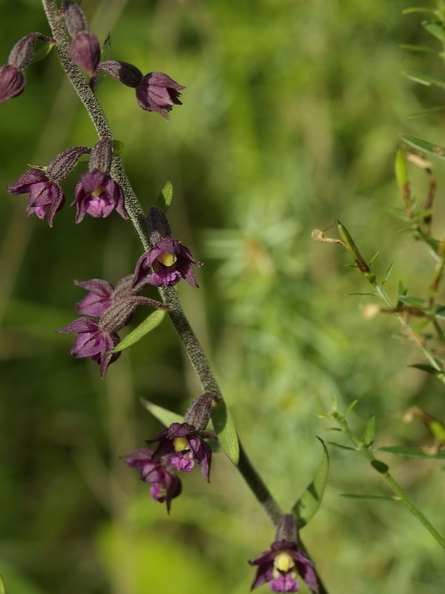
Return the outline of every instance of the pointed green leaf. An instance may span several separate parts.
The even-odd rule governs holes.
[[[55,45],[51,43],[47,43],[40,40],[36,40],[35,45],[35,50],[33,54],[32,58],[29,64],[30,65],[42,60],[49,54]]]
[[[445,148],[435,144],[423,139],[409,135],[404,134],[400,136],[402,140],[409,145],[417,149],[436,156],[442,159],[445,159]]]
[[[445,42],[445,31],[442,26],[441,26],[437,23],[426,20],[422,22],[422,25],[425,29],[427,31],[432,35],[443,42],[444,40]]]
[[[418,448],[397,446],[386,446],[378,448],[378,450],[396,455],[407,457],[429,459],[436,459],[441,460],[445,459],[445,451],[440,451],[435,454],[429,454]]]
[[[385,496],[361,494],[352,494],[342,493],[341,496],[346,498],[366,501],[367,500],[381,500],[392,501],[396,501],[399,499],[395,496]]]
[[[351,412],[358,402],[358,400],[353,400],[346,409],[343,415],[345,418]]]
[[[314,478],[301,497],[293,506],[292,511],[297,518],[299,528],[304,527],[315,514],[321,504],[326,484],[329,467],[329,457],[327,449],[323,441],[318,438],[321,443],[323,448],[322,459],[319,465]]]
[[[441,88],[445,88],[445,81],[429,75],[413,71],[404,71],[403,74],[405,76],[409,79],[420,84],[427,86],[435,85]]]
[[[227,407],[223,401],[213,407],[212,412],[212,420],[215,431],[217,434],[221,445],[226,454],[235,466],[239,461],[239,443],[233,420]]]
[[[343,449],[352,451],[356,452],[357,450],[357,449],[352,447],[340,444],[336,442],[326,441],[327,444]]]
[[[184,423],[183,416],[163,408],[146,400],[141,397],[141,402],[145,409],[153,415],[157,419],[163,424],[167,427],[174,423]]]
[[[114,353],[119,352],[129,347],[140,340],[144,336],[150,332],[160,324],[167,312],[159,309],[150,314],[144,321],[125,337],[116,347],[108,352]]]
[[[420,363],[416,364],[412,364],[408,366],[414,368],[415,368],[431,374],[434,375],[439,376],[443,375],[443,371],[442,371],[431,366],[426,364]]]
[[[384,278],[381,283],[383,285],[387,282],[391,274],[395,264],[395,260],[393,260],[390,265]]]
[[[413,119],[434,113],[440,112],[444,110],[445,106],[439,106],[435,107],[429,108],[411,114],[409,115],[409,119]]]
[[[173,196],[173,186],[171,180],[169,179],[159,195],[156,202],[155,206],[159,208],[164,214],[166,214],[170,206]]]
[[[101,50],[101,57],[100,61],[103,62],[111,59],[111,37],[109,32]],[[93,89],[95,92],[104,80],[106,75],[104,71],[99,71],[94,80],[94,87]]]
[[[421,46],[416,44],[403,44],[399,46],[402,49],[420,52],[431,53],[436,53],[434,50],[429,47],[425,46]]]
[[[414,13],[425,13],[423,12],[431,13],[435,15],[437,14],[435,9],[427,7],[410,7],[403,10],[402,9],[402,14],[404,15]]]
[[[366,426],[362,441],[363,441],[364,446],[368,448],[372,446],[374,442],[375,436],[375,416],[371,415]]]
[[[0,576],[0,594],[6,594],[6,591],[3,579],[1,575]]]

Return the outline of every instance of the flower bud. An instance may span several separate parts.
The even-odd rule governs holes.
[[[98,71],[102,71],[111,76],[116,80],[129,87],[136,88],[143,77],[142,72],[135,66],[129,63],[121,61],[109,60],[100,63],[97,68]]]
[[[79,34],[88,32],[88,25],[87,20],[81,8],[76,3],[71,0],[64,0],[62,6],[62,10],[64,14],[66,26],[69,34],[73,40]]]
[[[184,415],[184,423],[185,423],[193,427],[198,431],[204,431],[211,417],[213,397],[210,393],[204,393],[193,401]]]

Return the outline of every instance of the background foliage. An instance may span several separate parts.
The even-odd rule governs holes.
[[[401,16],[406,2],[246,0],[106,0],[100,3],[85,0],[82,5],[100,39],[112,31],[112,57],[136,64],[142,71],[161,70],[187,88],[169,123],[138,108],[132,91],[107,78],[98,92],[117,138],[125,142],[124,163],[144,208],[152,204],[169,176],[176,191],[170,214],[173,230],[205,265],[198,273],[201,290],[180,286],[185,309],[207,349],[247,449],[284,509],[288,509],[310,481],[322,452],[315,436],[332,439],[328,424],[315,416],[328,410],[334,393],[343,407],[358,398],[350,423],[362,430],[370,413],[377,416],[377,445],[427,445],[429,435],[421,424],[403,425],[402,413],[415,403],[441,419],[445,417],[441,386],[431,377],[406,365],[420,360],[412,346],[391,336],[399,331],[392,317],[365,320],[361,312],[368,298],[344,296],[347,292],[367,291],[365,280],[348,267],[348,254],[337,247],[311,242],[311,229],[329,227],[337,217],[349,228],[366,257],[382,251],[376,266],[382,272],[397,259],[387,290],[395,292],[399,278],[422,298],[432,273],[425,248],[397,232],[402,226],[388,211],[401,204],[392,169],[400,131],[443,144],[444,112],[413,119],[409,115],[442,103],[442,91],[416,86],[401,76],[401,70],[421,70],[441,77],[442,63],[433,55],[405,52],[398,45],[417,42],[435,45],[419,25],[420,15]],[[247,593],[253,573],[246,563],[268,547],[274,536],[261,510],[225,457],[216,457],[210,487],[198,475],[185,478],[185,493],[173,503],[171,517],[150,499],[146,486],[119,459],[160,429],[139,404],[140,396],[182,413],[199,390],[168,321],[122,356],[102,383],[96,365],[70,358],[71,339],[54,333],[75,318],[74,304],[82,295],[72,279],[107,278],[111,283],[131,271],[141,250],[132,227],[115,216],[103,221],[86,219],[75,228],[73,209],[63,209],[51,231],[40,220],[24,218],[26,199],[0,191],[0,320],[0,569],[10,594],[127,594],[188,592]],[[378,475],[349,451],[331,451],[331,472],[323,506],[303,535],[331,593],[440,592],[443,563],[438,545],[407,512],[391,503],[350,501],[339,496],[345,492],[388,494]],[[27,92],[1,106],[1,185],[15,181],[28,164],[41,165],[72,144],[95,144],[94,132],[53,56],[27,69]],[[442,532],[444,495],[441,463],[382,456],[411,496]],[[30,31],[49,32],[38,0],[0,0],[2,63],[17,40]],[[439,185],[436,219],[443,213],[443,165],[434,163]],[[420,196],[427,190],[424,178],[414,178]]]

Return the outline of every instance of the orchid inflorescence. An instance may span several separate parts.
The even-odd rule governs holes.
[[[88,158],[88,171],[83,170],[76,185],[71,205],[76,207],[75,223],[81,223],[85,217],[106,218],[115,211],[123,219],[130,219],[143,243],[144,251],[135,264],[134,272],[120,279],[114,286],[105,280],[96,278],[74,283],[88,292],[76,305],[79,317],[57,332],[77,335],[70,353],[76,358],[90,358],[99,365],[101,377],[105,377],[108,367],[121,355],[119,331],[131,324],[136,308],[146,305],[169,314],[205,390],[189,407],[182,422],[174,422],[146,442],[149,447],[140,448],[122,457],[124,463],[139,470],[141,480],[149,484],[151,497],[171,510],[172,500],[180,495],[182,487],[178,472],[190,473],[197,464],[205,480],[209,483],[213,449],[223,448],[256,494],[277,529],[275,541],[269,550],[250,562],[258,570],[251,589],[266,583],[276,592],[296,592],[300,588],[298,575],[315,594],[321,591],[313,564],[299,543],[295,516],[282,513],[242,450],[234,430],[229,455],[227,445],[227,413],[222,396],[199,344],[185,317],[173,287],[182,279],[198,289],[194,268],[202,266],[172,233],[164,208],[150,205],[145,216],[131,189],[119,157],[119,143],[114,140],[94,93],[104,72],[124,85],[135,89],[137,103],[143,110],[156,113],[167,119],[173,107],[181,104],[180,97],[184,87],[162,72],[143,73],[135,66],[124,61],[102,60],[99,39],[89,31],[88,22],[80,6],[72,0],[64,0],[58,11],[54,0],[41,0],[54,36],[49,37],[37,32],[26,35],[12,48],[7,64],[0,68],[0,103],[20,95],[26,87],[25,70],[32,63],[38,41],[57,50],[64,68],[82,99],[99,135],[99,139],[94,146],[75,146],[63,150],[45,166],[32,166],[6,188],[12,195],[29,194],[26,215],[35,215],[53,228],[56,216],[67,202],[61,182],[81,170],[80,162]],[[149,285],[159,288],[162,302],[145,296],[141,292]],[[223,411],[224,422],[218,439],[218,423],[213,418],[216,407]],[[216,431],[206,430],[211,418]],[[86,82],[77,67],[87,74]],[[87,102],[93,103],[96,108],[89,110]]]

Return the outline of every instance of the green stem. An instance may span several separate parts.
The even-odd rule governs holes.
[[[402,487],[398,484],[390,473],[387,465],[376,458],[371,451],[350,429],[344,416],[337,412],[332,412],[331,416],[336,419],[343,431],[356,447],[357,451],[367,458],[371,465],[385,480],[393,491],[397,496],[396,501],[400,501],[428,531],[445,550],[445,539],[434,527],[425,516],[407,496]]]

